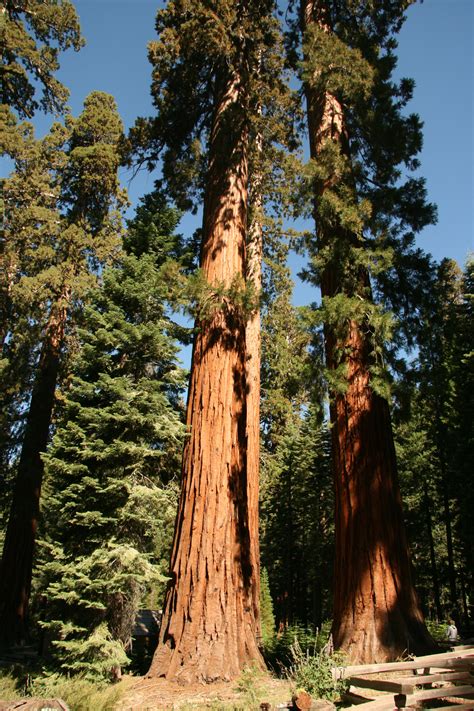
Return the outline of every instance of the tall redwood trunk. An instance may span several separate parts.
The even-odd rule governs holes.
[[[66,306],[61,306],[52,310],[47,327],[36,375],[25,430],[15,486],[4,544],[0,573],[0,645],[7,646],[22,643],[28,639],[28,610],[31,586],[34,547],[39,514],[39,505],[44,466],[41,457],[47,446],[56,389],[66,317]]]
[[[255,558],[255,514],[248,509],[256,503],[254,473],[247,469],[247,403],[245,315],[227,298],[222,308],[200,320],[194,346],[187,414],[189,437],[183,455],[183,478],[171,560],[171,582],[167,593],[159,643],[149,673],[183,682],[225,680],[236,677],[247,664],[262,663],[256,637],[258,629],[258,609],[256,601],[258,562]],[[238,76],[232,76],[222,83],[217,100],[210,141],[209,167],[205,199],[201,267],[209,284],[229,286],[245,276],[245,243],[247,220],[247,133],[242,113],[243,90]]]
[[[420,653],[428,651],[433,643],[427,632],[412,582],[408,550],[403,521],[394,447],[388,404],[372,389],[370,372],[371,354],[370,338],[355,320],[349,320],[345,338],[339,340],[327,325],[325,331],[326,362],[329,369],[336,368],[335,351],[344,352],[343,361],[347,368],[346,393],[334,395],[330,410],[332,427],[332,458],[335,487],[335,517],[336,541],[334,591],[333,634],[335,648],[344,650],[353,662],[361,663],[395,659],[406,651]],[[347,155],[348,138],[345,126],[343,107],[335,96],[327,92],[318,92],[307,84],[306,94],[311,156],[316,158],[327,141],[337,142]],[[301,11],[303,30],[312,22],[318,22],[325,31],[331,31],[326,20],[325,0],[302,0]],[[323,271],[321,282],[322,297],[333,297],[343,289],[337,265],[330,265]],[[319,247],[330,245],[333,235],[318,212],[318,200],[326,186],[321,186],[315,201],[315,215]],[[360,268],[357,282],[362,293],[369,291],[369,277],[367,272]],[[338,227],[337,234],[357,245],[356,237]]]

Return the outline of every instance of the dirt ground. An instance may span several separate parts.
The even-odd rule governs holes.
[[[290,701],[292,693],[288,682],[267,677],[259,677],[246,680],[242,679],[232,682],[225,682],[209,684],[198,684],[182,686],[178,684],[161,679],[138,678],[136,683],[127,684],[128,688],[115,711],[171,711],[177,709],[193,711],[208,709],[215,711],[251,711],[259,708],[261,702],[266,701],[274,707],[282,706]]]

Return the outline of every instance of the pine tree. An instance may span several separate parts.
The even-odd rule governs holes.
[[[405,1],[387,4],[349,0],[343,4],[329,0],[301,0],[299,15],[304,57],[303,79],[307,108],[311,161],[308,172],[317,236],[308,244],[313,263],[310,270],[322,289],[326,361],[331,392],[332,454],[336,496],[336,549],[333,632],[335,647],[345,650],[356,663],[395,658],[408,649],[418,654],[432,647],[413,586],[404,526],[386,388],[382,381],[384,344],[394,325],[388,307],[390,299],[377,303],[378,289],[397,276],[401,262],[417,256],[412,248],[413,234],[434,219],[433,207],[426,203],[423,180],[411,178],[401,182],[401,163],[409,170],[419,166],[415,157],[421,146],[420,122],[416,116],[404,116],[402,110],[411,96],[413,83],[404,79],[396,86],[390,78],[395,65],[395,36],[404,20]],[[409,304],[411,294],[406,290],[402,294]]]
[[[460,544],[461,564],[459,574],[460,589],[465,619],[467,623],[472,623],[473,611],[469,607],[469,593],[474,587],[473,573],[474,569],[474,530],[473,519],[474,505],[472,489],[470,482],[474,465],[474,387],[473,378],[474,344],[473,329],[474,291],[474,260],[471,256],[467,261],[463,274],[462,287],[462,299],[457,309],[456,330],[456,347],[454,376],[456,391],[454,406],[456,415],[454,430],[456,446],[453,466],[454,486],[457,493],[459,512],[457,531]]]
[[[12,108],[23,118],[31,118],[38,108],[48,112],[58,113],[63,112],[69,92],[53,74],[59,69],[58,53],[71,47],[78,51],[83,45],[77,14],[72,3],[67,0],[3,0],[0,6],[0,29],[2,41],[2,51],[0,103]],[[37,86],[41,87],[42,95],[39,102],[36,97]]]
[[[63,669],[95,676],[110,676],[111,670],[127,661],[123,651],[128,646],[138,606],[150,584],[163,590],[163,574],[169,552],[176,505],[176,487],[184,430],[181,418],[180,395],[184,386],[185,372],[177,366],[178,345],[173,334],[174,325],[167,315],[167,304],[175,298],[172,287],[176,266],[171,257],[181,251],[180,238],[173,234],[179,215],[165,205],[161,194],[147,195],[130,226],[125,243],[130,254],[121,258],[119,267],[105,271],[102,285],[85,312],[79,333],[80,349],[74,363],[72,385],[68,391],[53,443],[46,458],[47,515],[44,519],[47,559],[42,568],[42,598],[47,602],[43,613],[44,625],[54,640],[55,655]]]
[[[249,291],[246,287],[246,236],[248,224],[248,174],[249,150],[260,113],[271,93],[269,86],[277,38],[271,3],[239,2],[193,3],[177,0],[157,15],[158,42],[151,45],[150,56],[154,68],[152,92],[158,113],[155,121],[138,123],[135,139],[152,132],[152,148],[163,145],[163,175],[172,195],[180,207],[189,207],[195,197],[203,193],[204,205],[201,256],[202,277],[207,287],[207,298],[199,302],[186,423],[191,433],[183,455],[183,481],[171,565],[172,581],[166,602],[160,640],[150,673],[186,681],[234,678],[246,664],[262,663],[257,643],[259,612],[256,513],[259,456],[247,453],[247,382],[246,326]]]
[[[275,620],[273,612],[273,604],[270,591],[268,575],[266,568],[261,568],[261,574],[260,597],[262,641],[264,647],[268,645],[274,637],[275,633]]]
[[[118,183],[117,173],[120,160],[119,146],[122,135],[122,125],[112,97],[95,91],[86,99],[83,114],[75,121],[70,121],[66,159],[56,180],[56,192],[46,194],[55,202],[46,213],[33,211],[34,223],[32,227],[43,261],[43,268],[30,274],[21,272],[18,289],[34,294],[33,304],[38,306],[37,327],[40,333],[40,344],[26,419],[2,557],[0,599],[1,639],[4,644],[16,643],[26,638],[34,543],[36,533],[43,468],[42,455],[47,446],[59,373],[64,351],[68,318],[95,280],[95,270],[113,257],[118,247],[120,232],[120,211],[124,198]],[[50,224],[52,208],[56,210],[54,224]],[[62,129],[52,127],[53,136]],[[26,168],[35,167],[34,159]],[[21,270],[23,263],[15,268]]]
[[[319,624],[331,613],[326,602],[330,588],[333,533],[330,521],[333,502],[327,447],[327,435],[321,425],[322,403],[321,362],[318,356],[320,337],[314,330],[311,309],[296,307],[292,305],[293,283],[286,263],[289,244],[279,238],[266,240],[263,301],[262,358],[262,443],[261,516],[262,561],[268,571],[278,625],[297,624]],[[291,545],[282,545],[282,541],[291,541]]]
[[[469,613],[466,593],[470,567],[470,539],[464,537],[469,529],[470,510],[466,473],[470,467],[469,443],[472,438],[470,413],[472,409],[469,394],[471,329],[467,326],[466,315],[469,311],[469,283],[455,262],[445,259],[434,269],[429,298],[422,314],[422,331],[415,373],[416,385],[414,400],[423,414],[427,445],[423,451],[431,450],[430,467],[435,467],[434,485],[437,504],[437,524],[442,527],[438,535],[445,544],[439,556],[450,593],[443,595],[445,608],[460,621],[460,609],[467,620]]]
[[[446,600],[446,587],[443,583],[449,578],[445,564],[446,550],[443,522],[438,513],[442,510],[442,501],[439,495],[439,470],[435,448],[428,430],[431,415],[418,390],[411,394],[409,413],[399,414],[394,429],[398,468],[399,468],[401,489],[403,494],[405,519],[415,573],[417,590],[424,612],[432,619],[443,620]]]

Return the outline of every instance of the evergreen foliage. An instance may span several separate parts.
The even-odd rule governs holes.
[[[77,51],[83,46],[84,42],[81,36],[79,22],[74,6],[69,0],[4,0],[0,12],[0,35],[2,39],[1,87],[0,102],[15,109],[22,118],[31,117],[38,108],[48,112],[59,113],[63,111],[69,94],[68,90],[54,75],[59,68],[59,52],[71,47]],[[42,90],[41,99],[37,100],[36,93],[39,84]]]
[[[425,179],[409,175],[420,166],[417,156],[422,146],[422,125],[418,115],[405,113],[413,93],[414,81],[404,78],[397,83],[393,79],[396,62],[396,35],[403,23],[407,3],[403,0],[383,7],[375,3],[348,2],[342,4],[329,0],[321,4],[322,23],[311,22],[302,40],[301,78],[318,96],[333,95],[343,110],[342,127],[323,140],[318,156],[312,158],[305,170],[302,183],[304,212],[316,215],[317,234],[306,241],[310,263],[304,274],[319,285],[326,273],[338,287],[333,294],[323,293],[320,318],[335,335],[334,358],[336,365],[344,360],[344,353],[337,346],[346,333],[349,319],[353,319],[370,335],[372,384],[382,394],[388,396],[385,355],[391,339],[396,347],[413,345],[417,332],[418,317],[424,301],[423,286],[430,269],[429,258],[414,245],[415,234],[436,219],[436,207],[426,201]],[[332,375],[330,387],[344,390],[344,377]],[[296,34],[291,34],[290,45],[295,53]],[[370,274],[370,280],[363,280],[362,273]],[[335,137],[339,130],[343,131],[339,142]],[[300,22],[294,20],[294,32]]]
[[[271,457],[265,454],[262,478],[262,560],[268,568],[277,621],[281,624],[298,624],[320,626],[330,613],[334,537],[334,528],[332,519],[333,497],[328,432],[318,423],[319,417],[311,409],[306,416],[294,416],[288,421],[275,452]],[[282,545],[282,541],[291,541],[291,545]]]
[[[426,609],[433,618],[440,620],[454,615],[461,627],[468,622],[470,615],[468,598],[471,586],[472,502],[467,484],[473,464],[470,447],[472,440],[472,395],[469,385],[471,378],[472,326],[468,326],[470,316],[472,284],[470,278],[472,263],[467,263],[464,276],[452,260],[444,260],[438,265],[434,265],[430,287],[422,314],[420,344],[414,371],[405,380],[399,399],[397,442],[403,489],[406,494],[407,514],[420,590]]]
[[[147,197],[130,226],[126,243],[130,253],[122,258],[118,267],[105,271],[102,285],[87,308],[79,331],[80,347],[55,437],[47,456],[47,503],[44,508],[46,560],[42,567],[41,589],[46,601],[43,624],[54,636],[55,653],[63,669],[104,677],[127,660],[124,650],[130,642],[136,612],[146,593],[153,585],[155,598],[163,587],[177,498],[176,484],[184,435],[180,399],[186,373],[177,365],[177,344],[167,310],[172,288],[168,278],[171,247],[176,251],[180,239],[172,234],[178,214],[163,206],[161,216],[149,208],[160,203],[159,195]]]
[[[229,117],[229,121],[244,120],[252,146],[258,140],[262,150],[250,152],[251,174],[259,173],[259,186],[268,195],[275,195],[277,185],[283,187],[281,174],[284,168],[283,146],[296,145],[293,117],[297,107],[295,95],[289,90],[284,72],[284,55],[279,24],[274,14],[275,4],[273,0],[242,2],[219,0],[212,7],[205,3],[190,3],[186,0],[174,0],[157,13],[156,28],[159,39],[149,43],[149,57],[153,70],[151,90],[156,111],[156,117],[138,119],[129,137],[135,159],[153,169],[160,155],[162,159],[163,180],[180,209],[196,210],[204,195],[205,181],[208,168],[210,131],[216,97],[225,77],[242,71],[245,87],[239,100],[239,116]]]
[[[311,310],[292,306],[292,282],[285,263],[288,246],[280,242],[272,245],[268,240],[265,247],[264,300],[262,331],[262,389],[261,412],[262,431],[260,512],[261,518],[261,545],[262,561],[268,573],[278,626],[298,624],[319,626],[329,613],[328,596],[331,584],[333,535],[332,514],[333,501],[327,432],[322,424],[322,389],[320,374],[320,337],[314,330]],[[281,545],[281,541],[291,541],[291,545]]]
[[[270,591],[267,569],[261,569],[260,590],[260,609],[262,638],[262,644],[264,648],[273,640],[275,633],[275,620],[273,612],[273,604]]]
[[[6,196],[7,236],[13,235],[11,246],[7,251],[4,339],[9,356],[8,371],[18,340],[20,347],[26,340],[12,317],[18,307],[28,337],[25,360],[31,367],[22,366],[25,378],[17,392],[7,391],[7,400],[12,416],[24,414],[24,424],[14,420],[8,423],[22,445],[15,462],[16,474],[3,550],[0,583],[0,635],[6,645],[24,641],[27,636],[28,614],[35,536],[37,526],[43,469],[41,454],[46,450],[55,403],[56,390],[65,366],[68,336],[74,330],[75,316],[82,308],[84,297],[96,281],[98,271],[116,255],[120,243],[121,215],[126,197],[119,187],[117,176],[122,128],[113,98],[101,92],[93,92],[86,100],[82,114],[76,119],[67,119],[65,127],[54,123],[49,135],[36,142],[28,126],[11,131],[14,123],[8,110],[2,114],[12,146],[16,169],[8,185]],[[26,174],[31,191],[25,194],[21,176]],[[13,439],[10,433],[5,448],[11,448]],[[24,425],[19,437],[14,430]]]

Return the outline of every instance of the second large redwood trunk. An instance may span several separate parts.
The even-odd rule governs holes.
[[[258,562],[255,558],[258,548],[251,539],[256,535],[254,513],[248,509],[257,503],[255,473],[247,470],[246,354],[245,315],[235,298],[216,296],[214,309],[212,295],[198,324],[194,347],[187,415],[189,434],[183,457],[183,479],[171,561],[171,583],[167,594],[159,643],[149,674],[163,676],[183,682],[224,680],[236,677],[246,665],[262,663],[256,637],[258,629]],[[243,285],[245,272],[245,243],[247,220],[247,132],[242,109],[245,98],[240,78],[234,74],[223,79],[216,103],[210,142],[209,166],[205,198],[201,266],[205,278],[212,289]]]
[[[426,630],[413,585],[403,517],[388,403],[375,393],[371,385],[369,368],[370,358],[369,346],[361,331],[361,326],[352,320],[344,346],[347,353],[347,392],[335,397],[331,407],[332,435],[332,452],[336,502],[335,521],[336,541],[333,624],[334,646],[348,653],[354,663],[366,663],[396,659],[404,653],[421,654],[431,650],[432,643]]]
[[[407,652],[418,654],[433,650],[434,645],[426,629],[413,584],[407,542],[405,534],[392,431],[388,403],[375,392],[371,373],[374,357],[371,327],[360,315],[346,316],[344,326],[327,323],[325,327],[326,367],[333,372],[344,370],[344,387],[333,394],[331,403],[332,459],[335,488],[335,525],[336,537],[333,626],[334,647],[345,651],[353,663],[366,663],[395,659]],[[320,283],[323,300],[345,299],[346,306],[371,299],[370,280],[367,268],[344,261],[344,255],[352,250],[363,249],[363,242],[339,221],[329,220],[320,206],[326,190],[334,188],[343,177],[335,175],[315,185],[315,217],[319,251],[330,255],[321,271]],[[326,149],[335,150],[350,162],[349,141],[342,102],[315,77],[315,82],[308,81],[305,87],[311,156],[316,161]],[[303,34],[315,23],[323,34],[331,32],[328,0],[301,0],[301,19]],[[346,188],[352,192],[355,186],[349,183]]]

